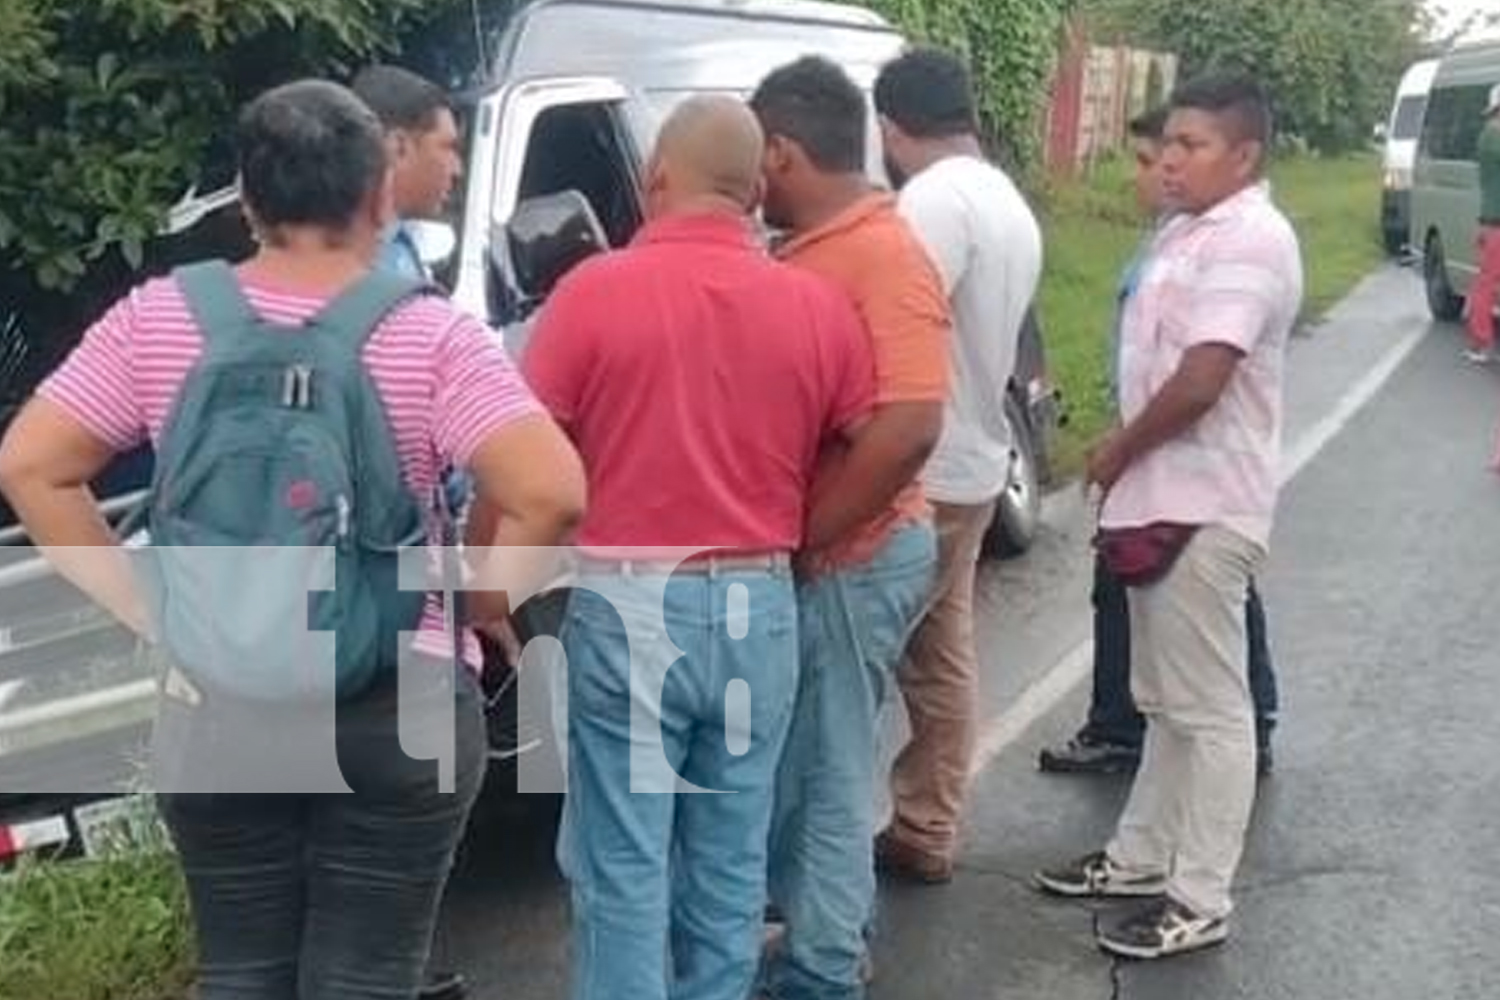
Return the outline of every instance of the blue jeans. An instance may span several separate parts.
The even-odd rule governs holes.
[[[901,529],[871,562],[812,581],[799,588],[802,634],[802,674],[795,716],[781,767],[772,833],[770,875],[771,899],[785,917],[786,932],[781,949],[770,959],[765,983],[777,1000],[848,1000],[865,995],[859,972],[876,893],[872,842],[875,832],[874,800],[877,782],[877,736],[881,709],[894,684],[895,669],[929,595],[936,563],[936,538],[930,524]]]
[[[1079,734],[1084,739],[1140,749],[1145,735],[1145,719],[1137,710],[1131,691],[1131,659],[1128,588],[1109,571],[1101,558],[1096,560],[1092,598],[1094,609],[1094,659],[1092,696],[1087,723]],[[1245,608],[1248,643],[1248,677],[1255,708],[1257,739],[1261,747],[1268,747],[1277,720],[1279,696],[1268,640],[1264,607],[1253,580],[1249,586]]]
[[[752,572],[677,573],[670,578],[585,571],[572,594],[561,637],[568,661],[568,792],[558,860],[573,889],[572,996],[577,1000],[745,1000],[752,988],[761,950],[767,839],[776,769],[790,722],[798,672],[796,603],[790,569]]]

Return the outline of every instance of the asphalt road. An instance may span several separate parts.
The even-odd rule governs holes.
[[[1468,367],[1455,328],[1429,326],[1415,276],[1392,267],[1373,276],[1321,326],[1294,341],[1288,389],[1290,479],[1263,584],[1284,700],[1275,774],[1263,783],[1240,881],[1233,939],[1220,950],[1153,965],[1114,964],[1093,947],[1091,906],[1041,899],[1026,884],[1035,867],[1097,847],[1107,835],[1126,789],[1123,780],[1041,776],[1034,768],[1037,748],[1072,732],[1085,706],[1081,677],[1088,631],[1088,522],[1078,495],[1068,490],[1049,499],[1047,533],[1029,557],[983,570],[980,633],[988,731],[959,872],[949,887],[884,889],[873,1000],[1106,1000],[1280,1000],[1489,1000],[1500,995],[1500,828],[1500,614],[1500,532],[1494,517],[1500,478],[1487,470],[1500,414],[1500,371]],[[449,893],[437,957],[470,977],[476,1000],[540,1000],[566,996],[566,893],[550,858],[554,801],[499,792],[482,802]]]

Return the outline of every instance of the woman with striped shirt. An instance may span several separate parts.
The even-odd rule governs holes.
[[[406,756],[399,724],[410,691],[392,681],[337,706],[338,765],[353,794],[162,794],[162,810],[183,860],[198,930],[201,1000],[408,1000],[418,992],[442,887],[484,770],[485,738],[472,635],[460,659],[436,601],[430,601],[412,646],[432,668],[430,690],[455,707],[453,791],[441,792],[437,765]],[[15,420],[0,450],[0,486],[37,545],[89,594],[144,634],[150,626],[127,565],[87,486],[114,454],[160,439],[183,380],[203,352],[204,338],[174,278],[148,280],[109,310]],[[418,499],[431,496],[439,473],[450,463],[471,472],[490,535],[470,541],[493,546],[551,546],[561,543],[582,512],[584,480],[575,451],[528,390],[491,332],[438,296],[419,296],[393,309],[366,341],[362,359],[385,406],[404,483]],[[305,80],[268,92],[244,110],[237,133],[242,200],[261,249],[235,272],[245,299],[262,318],[281,326],[299,326],[366,274],[377,256],[391,213],[390,175],[381,126],[372,112],[344,87]]]

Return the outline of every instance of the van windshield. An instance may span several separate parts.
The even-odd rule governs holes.
[[[1420,132],[1427,99],[1425,95],[1410,95],[1400,99],[1397,105],[1391,130],[1391,138],[1398,140],[1409,140],[1417,138]]]

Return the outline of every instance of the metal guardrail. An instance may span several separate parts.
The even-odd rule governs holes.
[[[57,700],[0,716],[0,760],[11,754],[109,732],[119,726],[151,720],[156,704],[156,680],[148,678]]]
[[[97,689],[64,695],[34,706],[0,705],[0,758],[41,745],[80,739],[149,717],[155,700],[155,680],[141,677],[121,684],[118,679]],[[66,644],[109,629],[116,624],[106,612],[87,604],[87,599],[78,594],[79,606],[51,604],[38,618],[35,608],[21,620],[0,622],[0,657],[34,655],[44,648],[70,649]],[[0,594],[8,595],[20,589],[59,578],[50,562],[39,555],[17,552],[24,557],[0,568]],[[106,519],[114,523],[137,507],[147,495],[144,489],[106,500],[99,506]],[[24,546],[30,541],[23,527],[17,526],[0,531],[0,547]],[[25,686],[12,680],[5,701],[14,702]],[[12,604],[11,618],[17,617]]]

